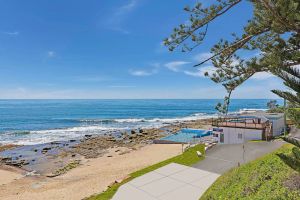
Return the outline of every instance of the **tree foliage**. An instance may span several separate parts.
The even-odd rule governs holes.
[[[284,80],[286,86],[288,86],[292,92],[275,90],[273,92],[282,97],[286,98],[290,101],[300,104],[299,86],[300,42],[300,0],[252,0],[247,2],[252,4],[253,8],[253,16],[244,27],[242,35],[233,34],[230,40],[219,39],[221,40],[211,48],[212,56],[195,65],[199,66],[211,60],[216,69],[213,74],[206,73],[214,82],[220,83],[224,86],[228,93],[224,101],[224,105],[218,105],[217,108],[222,112],[227,112],[230,96],[233,90],[247,80],[257,72],[269,72],[279,77]],[[208,25],[217,18],[228,12],[236,6],[245,2],[241,0],[217,0],[216,3],[208,7],[204,7],[199,3],[192,7],[187,6],[183,9],[190,14],[189,23],[181,24],[173,30],[172,34],[164,40],[164,44],[172,51],[179,48],[184,52],[189,52],[201,44],[207,35]],[[240,55],[246,51],[251,51],[258,52],[251,57],[243,58]]]
[[[297,128],[300,128],[300,108],[289,108],[287,112],[288,117],[293,123]]]
[[[284,140],[289,143],[295,145],[292,150],[292,154],[291,155],[279,154],[278,155],[284,162],[292,168],[300,172],[300,141],[298,139],[290,137],[283,137]]]
[[[267,106],[269,109],[273,109],[278,107],[280,105],[278,105],[276,100],[270,100],[267,104]]]

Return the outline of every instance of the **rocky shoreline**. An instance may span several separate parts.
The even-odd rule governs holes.
[[[128,153],[153,142],[153,141],[169,134],[175,133],[182,128],[208,128],[210,125],[210,119],[200,119],[202,120],[197,120],[165,125],[164,127],[158,128],[132,130],[129,132],[121,132],[117,134],[109,133],[102,135],[85,135],[81,140],[72,140],[61,142],[53,142],[41,145],[25,146],[8,145],[0,146],[0,166],[7,165],[20,168],[31,173],[43,175],[50,177],[59,175],[65,173],[69,170],[76,167],[86,160],[104,156],[111,157],[109,150],[114,149],[115,153],[120,155]]]

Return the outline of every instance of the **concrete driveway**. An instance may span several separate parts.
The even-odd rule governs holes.
[[[243,144],[219,144],[215,146],[211,149],[206,152],[206,158],[202,161],[192,166],[193,167],[204,170],[212,172],[219,174],[222,174],[232,168],[237,167],[239,163],[242,164],[253,160],[277,149],[285,143],[281,141],[277,141],[265,142],[261,141],[259,142],[250,142]]]
[[[219,174],[212,173],[210,172],[181,165],[174,163],[170,164],[148,173],[133,180],[125,184],[120,187],[115,195],[114,194],[113,200],[198,200],[199,198],[207,189],[219,176]]]
[[[187,200],[198,200],[202,195],[219,176],[230,169],[237,166],[240,164],[253,160],[277,149],[285,143],[281,141],[265,142],[249,142],[244,144],[218,145],[215,146],[206,153],[206,158],[193,166],[194,167],[189,167],[173,163],[165,166],[134,179],[120,187],[115,195],[114,194],[113,200]]]

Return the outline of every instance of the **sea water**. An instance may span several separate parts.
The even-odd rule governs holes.
[[[209,118],[216,115],[215,105],[223,100],[216,99],[206,100],[200,99],[186,100],[177,99],[170,100],[166,99],[160,100],[155,100],[0,100],[0,143],[5,144],[9,143],[29,145],[30,144],[39,144],[54,141],[62,141],[81,137],[87,134],[102,134],[113,131],[120,131],[141,128],[145,128],[160,127],[167,124],[204,118]],[[231,101],[230,112],[237,112],[243,109],[266,109],[267,99],[243,99],[235,100]],[[283,102],[279,101],[280,105]]]

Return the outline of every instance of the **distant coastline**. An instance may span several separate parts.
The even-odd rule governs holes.
[[[186,99],[182,100],[176,99],[169,100],[167,99],[151,100],[147,99],[131,100],[126,100],[121,100],[0,100],[0,117],[2,122],[0,125],[0,144],[7,144],[30,145],[61,141],[80,138],[87,134],[91,134],[100,135],[108,132],[113,133],[134,129],[143,128],[158,128],[170,124],[208,118],[216,115],[215,104],[221,100],[213,99]],[[232,100],[231,108],[231,112],[237,112],[243,109],[265,109],[268,99],[241,99],[237,100]]]

